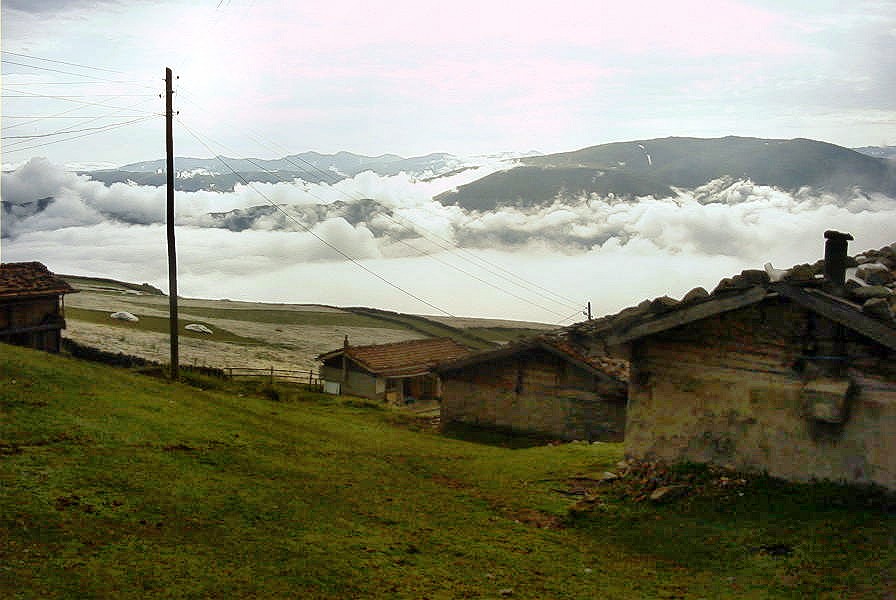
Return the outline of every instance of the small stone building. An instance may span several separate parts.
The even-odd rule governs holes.
[[[441,395],[441,383],[439,377],[431,370],[437,363],[458,358],[470,353],[470,349],[448,338],[431,338],[376,345],[350,346],[346,336],[343,348],[322,354],[317,357],[322,363],[320,375],[326,392],[351,395],[373,399],[383,400],[395,404],[404,404],[419,400],[438,400]]]
[[[7,343],[53,352],[59,352],[61,341],[61,330],[65,328],[64,311],[64,294],[77,292],[69,284],[49,271],[46,266],[38,262],[0,264],[0,341]]]
[[[438,366],[437,371],[443,378],[441,417],[442,425],[456,422],[552,435],[562,439],[621,441],[624,432],[626,405],[626,364],[604,357],[584,356],[559,335],[545,335],[498,349],[478,353]]]
[[[845,254],[847,234],[827,231],[828,245],[825,261],[778,272],[767,265],[767,271],[747,271],[722,283],[711,295],[700,289],[679,303],[664,297],[591,325],[603,344],[623,350],[631,360],[625,445],[627,455],[635,458],[708,463],[800,481],[823,479],[854,483],[873,483],[896,490],[896,323],[893,316],[896,245],[850,259]]]

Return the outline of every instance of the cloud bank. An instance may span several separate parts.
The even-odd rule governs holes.
[[[857,238],[850,249],[856,253],[895,242],[896,200],[858,192],[844,199],[806,189],[791,193],[746,181],[719,180],[663,198],[556,197],[551,205],[535,208],[504,208],[482,214],[432,201],[434,195],[485,174],[472,170],[446,178],[421,181],[405,174],[386,177],[367,172],[332,185],[297,182],[239,186],[231,193],[200,192],[178,193],[178,250],[181,293],[187,296],[371,306],[430,314],[434,310],[404,295],[346,259],[346,255],[390,281],[452,314],[559,322],[590,299],[598,315],[662,294],[680,296],[694,286],[712,287],[721,278],[770,261],[780,268],[821,258],[825,229],[849,231]],[[166,287],[164,188],[119,184],[107,186],[36,159],[3,177],[3,261],[41,260],[57,272],[112,277]],[[272,207],[259,192],[290,216]]]

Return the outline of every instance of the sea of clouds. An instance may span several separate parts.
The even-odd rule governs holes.
[[[297,181],[273,184],[238,185],[233,192],[177,192],[179,290],[183,296],[370,306],[435,315],[438,308],[450,314],[557,322],[576,321],[586,301],[591,301],[596,316],[660,295],[679,297],[697,285],[711,289],[721,278],[771,262],[778,268],[817,260],[823,254],[823,231],[832,228],[853,233],[852,253],[896,242],[896,199],[857,191],[849,197],[836,197],[806,189],[791,193],[747,181],[719,180],[663,198],[556,197],[535,208],[506,207],[482,213],[433,201],[434,196],[508,166],[497,162],[444,177],[421,180],[406,174],[385,177],[368,172],[332,184]],[[167,287],[165,189],[134,184],[105,185],[37,158],[2,176],[2,261],[40,260],[59,273],[101,276]],[[238,231],[219,215],[230,212],[241,217]],[[44,198],[53,198],[41,211],[34,202]]]

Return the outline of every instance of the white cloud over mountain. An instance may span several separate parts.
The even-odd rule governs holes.
[[[184,295],[374,306],[416,312],[434,312],[354,265],[318,239],[322,239],[389,280],[453,314],[520,318],[556,322],[574,312],[579,301],[592,300],[599,315],[660,294],[680,295],[696,285],[713,286],[720,278],[771,261],[780,268],[821,258],[824,229],[848,230],[856,237],[852,251],[877,248],[893,241],[896,200],[858,193],[848,198],[828,196],[805,189],[793,194],[747,181],[715,181],[695,190],[682,190],[667,198],[646,197],[628,201],[601,197],[556,198],[552,204],[536,208],[501,208],[483,214],[432,201],[434,195],[481,176],[484,172],[465,172],[446,178],[419,182],[406,175],[386,177],[367,172],[332,185],[298,182],[239,186],[231,193],[178,192],[178,236],[181,290]],[[119,184],[108,186],[36,159],[3,177],[3,261],[41,260],[57,272],[112,277],[166,287],[164,188]],[[275,211],[245,212],[250,225],[237,232],[216,225],[208,214],[267,205],[259,191],[309,228],[312,234]],[[575,301],[558,302],[511,282],[505,268]],[[41,210],[34,202],[48,197],[55,199]]]

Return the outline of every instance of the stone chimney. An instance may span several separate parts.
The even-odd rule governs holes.
[[[852,235],[848,233],[844,233],[832,230],[824,231],[825,245],[824,268],[825,283],[834,289],[842,292],[845,281],[845,274],[847,262],[847,250],[848,242],[854,239]]]

